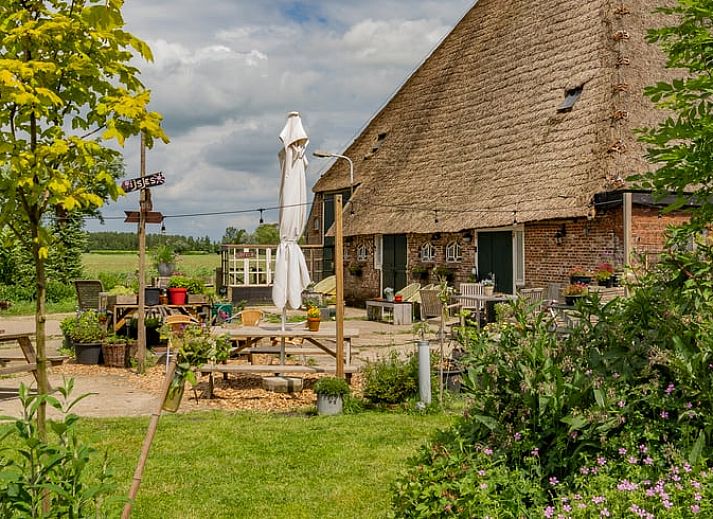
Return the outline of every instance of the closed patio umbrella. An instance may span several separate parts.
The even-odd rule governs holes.
[[[279,225],[280,233],[280,242],[277,252],[273,281],[272,298],[276,307],[282,311],[282,327],[284,331],[287,305],[294,309],[300,308],[302,301],[302,291],[310,283],[310,279],[304,256],[297,242],[305,227],[307,213],[306,206],[307,198],[306,191],[305,172],[308,162],[305,155],[306,148],[309,141],[298,112],[291,112],[280,135],[283,147],[279,154],[281,168],[280,207]]]

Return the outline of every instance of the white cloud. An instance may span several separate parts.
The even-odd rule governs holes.
[[[149,171],[163,170],[168,182],[153,191],[154,207],[166,215],[245,210],[278,205],[278,135],[288,111],[299,110],[311,139],[311,149],[322,148],[341,151],[471,5],[473,0],[365,0],[358,2],[317,0],[256,2],[248,0],[154,0],[150,3],[136,0],[125,3],[126,29],[149,42],[155,57],[153,64],[138,63],[144,84],[152,90],[152,108],[161,112],[172,143],[158,146],[148,153]],[[252,229],[258,224],[258,212],[244,214],[168,219],[167,231],[219,238],[228,224]],[[128,177],[138,176],[138,142],[130,141],[125,151]],[[136,210],[137,198],[130,195],[105,210],[104,215],[118,215],[125,209]],[[308,190],[327,162],[314,160],[308,170]],[[133,227],[112,221],[110,228],[127,230]],[[277,213],[265,213],[265,221],[276,221]]]

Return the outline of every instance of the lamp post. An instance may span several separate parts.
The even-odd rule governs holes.
[[[353,195],[354,183],[354,165],[352,159],[344,155],[334,153],[322,150],[315,150],[312,155],[318,158],[339,158],[348,161],[350,168],[350,199]]]
[[[336,289],[336,375],[340,378],[344,378],[344,348],[343,344],[344,340],[344,300],[343,257],[342,203],[342,194],[335,195],[335,267]],[[351,159],[346,156],[320,150],[315,150],[312,155],[319,158],[339,158],[347,160],[350,166],[350,185],[351,195],[353,195],[353,163]]]

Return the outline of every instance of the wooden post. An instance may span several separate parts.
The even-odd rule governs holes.
[[[623,194],[623,220],[624,234],[623,238],[624,258],[624,266],[627,267],[631,264],[631,256],[633,251],[632,234],[632,193],[627,192]]]
[[[156,433],[164,402],[172,381],[175,372],[176,364],[176,357],[174,354],[171,359],[156,410],[151,416],[151,418],[138,463],[133,478],[128,497],[128,502],[126,503],[120,519],[129,519],[131,515],[133,505],[139,490],[145,466],[154,437]]]
[[[146,207],[149,202],[148,188],[140,189],[139,202],[140,207],[139,212],[138,234],[139,250],[138,283],[139,287],[138,300],[137,356],[138,372],[141,374],[145,373],[146,335],[145,330],[145,257],[146,235],[146,212],[151,209]],[[146,174],[146,151],[144,134],[142,131],[141,136],[140,175],[143,178]]]
[[[342,195],[335,195],[335,266],[336,288],[336,374],[337,378],[344,378],[344,277],[343,254],[343,235],[342,218],[343,214]]]

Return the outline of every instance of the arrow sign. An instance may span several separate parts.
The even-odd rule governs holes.
[[[147,176],[123,181],[121,186],[124,192],[130,192],[164,184],[165,182],[165,178],[162,172],[158,172]]]

